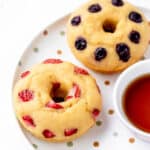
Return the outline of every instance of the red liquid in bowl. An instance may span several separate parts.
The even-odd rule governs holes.
[[[150,75],[146,75],[142,76],[133,81],[127,88],[125,91],[123,98],[123,107],[126,114],[131,123],[135,125],[138,128],[146,132],[150,133]]]

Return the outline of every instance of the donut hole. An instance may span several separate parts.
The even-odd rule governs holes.
[[[116,29],[117,23],[116,21],[107,19],[107,20],[104,21],[103,25],[103,29],[105,32],[114,33]]]
[[[59,88],[58,88],[54,90],[51,91],[50,96],[53,100],[55,103],[59,103],[64,102],[66,97],[68,93],[69,92],[65,89],[62,89],[61,87]]]

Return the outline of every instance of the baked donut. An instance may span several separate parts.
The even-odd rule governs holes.
[[[37,137],[44,140],[53,142],[68,141],[72,140],[80,136],[86,132],[90,128],[95,124],[95,118],[99,115],[102,106],[101,101],[101,95],[95,80],[87,71],[72,64],[68,62],[65,62],[59,59],[47,59],[42,63],[35,65],[32,69],[21,74],[21,78],[15,85],[13,94],[14,100],[14,104],[17,117],[22,126],[32,134]]]
[[[84,64],[88,67],[94,70],[108,73],[121,71],[134,63],[143,57],[145,51],[148,45],[150,37],[150,28],[146,19],[141,11],[130,4],[121,0],[91,0],[72,13],[67,25],[67,39],[70,47],[73,53],[76,57],[78,59]]]

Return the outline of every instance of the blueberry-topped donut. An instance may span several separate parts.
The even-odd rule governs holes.
[[[36,65],[29,70],[24,72],[20,76],[20,80],[15,84],[14,89],[13,95],[14,99],[14,104],[17,117],[22,126],[31,133],[35,136],[41,139],[52,142],[70,141],[80,136],[86,132],[90,128],[95,124],[96,118],[100,113],[102,105],[101,102],[101,96],[100,91],[98,87],[94,78],[84,69],[80,67],[74,65],[68,62],[65,62],[59,59],[46,59],[41,63]]]
[[[108,73],[121,71],[136,62],[142,58],[148,46],[150,38],[150,27],[147,20],[144,15],[141,11],[131,4],[123,0],[90,0],[84,4],[78,9],[73,12],[68,22],[67,27],[67,38],[69,46],[73,53],[76,57],[78,59],[88,67],[96,71]]]

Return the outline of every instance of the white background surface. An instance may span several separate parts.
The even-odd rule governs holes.
[[[0,0],[0,150],[30,150],[30,146],[26,140],[23,137],[21,132],[18,132],[17,127],[12,108],[11,97],[11,84],[15,68],[21,55],[24,50],[29,44],[34,37],[43,29],[48,25],[60,17],[66,15],[64,14],[71,12],[75,8],[87,0]],[[150,0],[128,0],[133,4],[145,7],[150,8]]]

